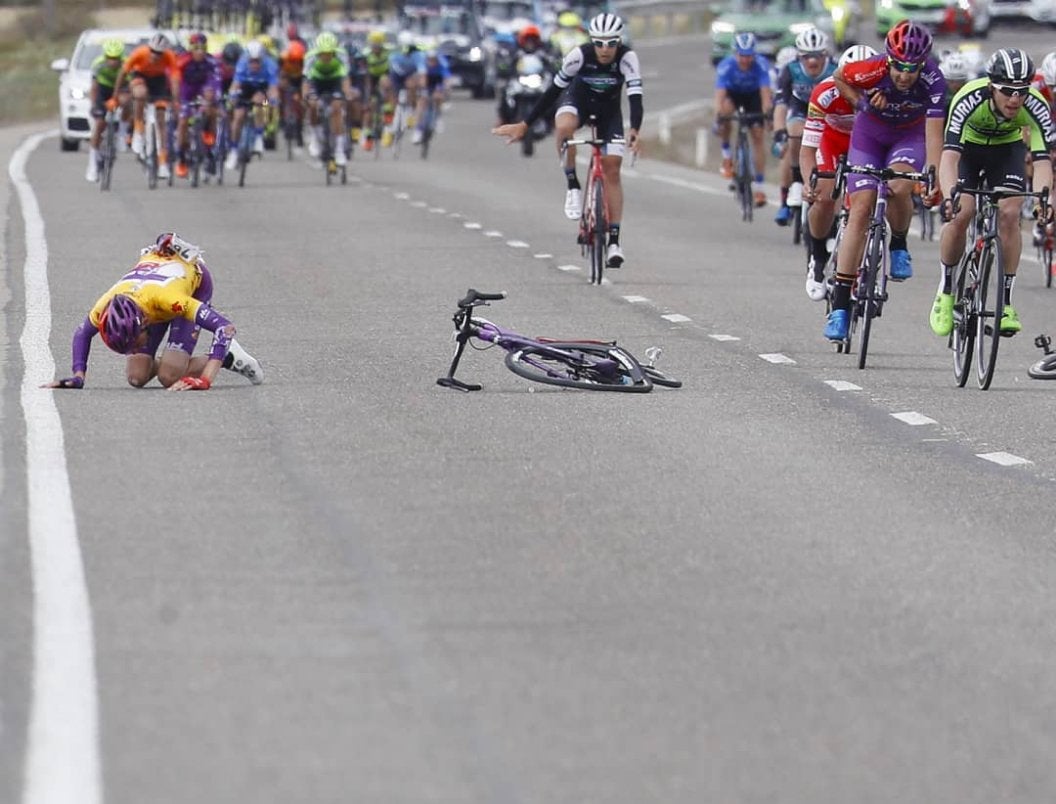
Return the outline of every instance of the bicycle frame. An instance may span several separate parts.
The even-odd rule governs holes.
[[[581,254],[590,258],[591,266],[591,283],[601,286],[606,259],[605,250],[605,242],[609,217],[609,208],[605,190],[604,173],[602,165],[602,149],[608,142],[597,135],[597,118],[592,114],[588,120],[591,133],[589,138],[570,139],[565,141],[562,148],[562,163],[564,163],[564,154],[567,148],[579,145],[591,146],[591,154],[587,175],[587,185],[583,197],[583,203],[577,240],[581,247]]]
[[[738,108],[734,114],[721,116],[719,121],[737,121],[737,135],[734,153],[734,176],[730,189],[735,191],[735,198],[740,205],[743,221],[749,222],[753,219],[754,201],[751,188],[754,174],[753,155],[750,139],[750,131],[753,123],[766,121],[766,115],[760,112],[747,112],[743,106]]]

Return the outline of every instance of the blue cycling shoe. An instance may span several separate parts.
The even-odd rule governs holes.
[[[775,223],[780,226],[787,226],[791,222],[792,216],[792,211],[788,206],[783,204],[779,208],[775,216]]]
[[[894,281],[903,281],[912,277],[913,273],[912,266],[912,258],[908,251],[904,250],[894,250],[890,252],[890,278]]]
[[[831,341],[842,341],[846,339],[849,331],[849,321],[850,311],[847,309],[834,309],[829,313],[827,323],[823,333],[826,338]]]

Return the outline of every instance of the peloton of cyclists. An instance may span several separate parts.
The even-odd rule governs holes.
[[[264,374],[260,364],[234,340],[235,328],[230,320],[211,306],[213,287],[212,275],[202,258],[200,249],[171,232],[165,232],[141,252],[134,267],[98,299],[74,334],[72,344],[72,376],[45,384],[49,388],[79,389],[84,387],[92,338],[98,333],[105,345],[117,353],[127,355],[126,379],[135,388],[143,387],[155,377],[169,390],[208,390],[220,369],[224,368],[243,375],[255,385],[263,382]],[[213,339],[208,357],[192,357],[201,328],[213,332]],[[167,334],[167,342],[160,358],[156,354]]]
[[[716,118],[713,129],[720,139],[722,160],[720,171],[723,178],[732,178],[734,171],[730,139],[732,126],[731,117],[742,107],[746,113],[769,116],[773,110],[773,98],[768,63],[756,53],[756,36],[750,32],[741,32],[734,37],[732,54],[725,57],[717,66],[714,102]],[[750,123],[750,134],[754,163],[754,203],[758,208],[766,205],[766,195],[763,188],[766,154],[764,147],[764,121],[760,119]]]
[[[576,172],[575,147],[564,147],[565,140],[573,138],[576,130],[586,124],[589,115],[596,115],[598,136],[607,141],[602,158],[606,199],[610,218],[606,257],[607,267],[621,267],[625,259],[620,243],[623,201],[620,173],[625,147],[635,154],[640,152],[639,133],[643,117],[642,81],[637,54],[623,42],[624,24],[621,18],[612,13],[600,13],[589,24],[590,43],[574,48],[565,55],[560,71],[524,121],[497,126],[491,132],[507,139],[508,143],[519,141],[560,95],[555,120],[555,138],[558,152],[562,156],[567,185],[564,212],[569,219],[578,220],[581,213],[581,188]],[[630,110],[630,123],[625,139],[621,106],[621,91],[625,86]]]
[[[975,199],[969,195],[959,196],[956,209],[951,196],[956,186],[979,188],[980,172],[989,187],[1026,191],[1026,145],[1021,134],[1025,127],[1030,133],[1029,149],[1033,160],[1033,191],[1052,186],[1052,172],[1049,154],[1055,136],[1050,107],[1041,93],[1030,86],[1035,74],[1032,60],[1024,50],[1006,47],[994,53],[986,64],[986,76],[966,83],[953,100],[948,117],[939,169],[939,183],[944,199],[941,212],[948,223],[942,229],[940,245],[941,279],[929,322],[936,335],[948,336],[953,326],[952,274],[964,251],[968,226],[974,215]],[[1002,317],[999,326],[1001,335],[1012,336],[1022,328],[1010,299],[1021,255],[1020,198],[1005,198],[998,202],[998,227],[1004,259],[1005,281]],[[1035,201],[1035,216],[1041,217],[1042,209]],[[1051,207],[1046,207],[1045,213],[1051,216]]]
[[[804,178],[801,172],[799,157],[804,125],[811,94],[816,86],[833,72],[835,68],[828,51],[829,42],[825,33],[815,28],[808,28],[797,36],[795,44],[797,58],[783,68],[778,77],[774,99],[773,141],[775,152],[780,154],[780,205],[775,218],[777,225],[788,226],[792,216],[788,201],[790,187],[794,185],[801,194]],[[802,198],[795,198],[793,205],[798,208]]]

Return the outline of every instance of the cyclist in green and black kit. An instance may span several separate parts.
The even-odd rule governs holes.
[[[119,39],[109,39],[103,42],[101,54],[91,64],[92,82],[91,94],[93,125],[89,145],[88,164],[85,177],[88,182],[98,181],[101,156],[99,150],[107,109],[107,102],[112,96],[116,77],[121,68],[125,53],[124,43]],[[120,94],[119,103],[123,111],[122,117],[127,124],[129,92],[125,87]]]
[[[336,35],[330,32],[323,32],[317,37],[314,48],[306,55],[304,74],[308,89],[306,98],[310,124],[314,135],[309,145],[309,155],[318,158],[321,152],[320,146],[324,138],[323,125],[320,121],[320,99],[327,105],[328,119],[334,139],[334,160],[337,165],[347,165],[346,133],[342,114],[345,104],[351,93],[348,65],[345,52],[340,46]]]
[[[958,183],[967,188],[978,188],[981,171],[988,187],[1026,191],[1024,127],[1029,129],[1034,168],[1032,184],[1034,192],[1050,186],[1053,175],[1048,152],[1056,140],[1050,110],[1042,94],[1030,86],[1035,69],[1027,52],[1013,47],[996,51],[987,62],[986,77],[967,82],[952,100],[947,119],[944,144],[939,166],[939,185],[943,195],[942,216],[949,224],[942,229],[940,251],[942,278],[930,317],[931,328],[939,336],[948,336],[953,326],[952,273],[964,252],[967,228],[975,213],[975,199],[965,194],[959,198],[959,209],[954,211],[950,195]],[[1011,337],[1022,328],[1010,299],[1022,249],[1020,226],[1021,198],[1002,199],[998,206],[998,227],[1006,274],[1000,334]],[[1041,207],[1035,207],[1035,214],[1041,214]],[[1044,214],[1051,215],[1051,207],[1047,207]]]

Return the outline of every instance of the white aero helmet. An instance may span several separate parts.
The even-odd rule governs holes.
[[[263,58],[264,50],[263,44],[256,40],[252,40],[246,44],[244,52],[248,60],[260,60]]]
[[[598,39],[618,38],[622,38],[624,30],[624,24],[622,19],[618,15],[610,13],[601,13],[592,18],[589,24],[588,32],[590,37]]]
[[[1056,50],[1045,56],[1040,66],[1040,71],[1047,86],[1056,86]]]
[[[962,54],[956,52],[952,52],[945,57],[939,65],[940,70],[947,81],[967,81],[969,78],[969,67],[967,61]]]
[[[778,71],[782,70],[784,67],[797,59],[798,53],[797,49],[792,46],[784,46],[777,51],[774,62],[775,69]]]
[[[877,55],[877,51],[871,47],[866,45],[855,45],[846,49],[841,55],[838,62],[838,66],[841,67],[849,63],[866,60]]]
[[[148,42],[149,49],[157,53],[160,53],[168,50],[171,45],[169,38],[162,32],[155,32],[150,38]]]
[[[828,48],[828,37],[824,32],[816,28],[812,27],[799,33],[796,38],[795,43],[795,49],[799,54],[818,53],[825,52]]]

